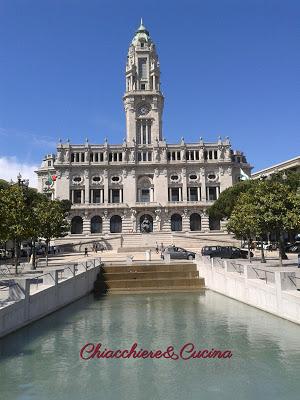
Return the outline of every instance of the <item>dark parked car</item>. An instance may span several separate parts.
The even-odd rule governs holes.
[[[244,258],[244,259],[248,258],[248,250],[244,249],[242,249],[232,246],[206,246],[202,248],[201,253],[203,255],[214,257],[227,258],[231,259],[238,258]],[[253,257],[253,252],[250,252],[250,257]]]
[[[300,253],[300,242],[296,242],[293,244],[291,244],[286,247],[285,250],[288,253]]]
[[[191,260],[195,258],[195,253],[187,250],[180,247],[172,246],[170,246],[165,249],[165,254],[170,254],[170,258],[173,259],[184,259]]]

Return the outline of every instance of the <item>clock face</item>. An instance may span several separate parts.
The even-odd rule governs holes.
[[[144,115],[148,114],[150,110],[150,107],[147,105],[142,105],[139,109],[139,114]]]

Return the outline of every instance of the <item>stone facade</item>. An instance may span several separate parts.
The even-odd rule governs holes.
[[[142,22],[129,47],[126,68],[126,91],[123,98],[126,118],[126,137],[121,145],[110,145],[106,138],[104,144],[94,145],[86,140],[85,144],[58,143],[56,154],[47,155],[38,171],[38,191],[47,193],[51,198],[70,199],[73,204],[70,215],[71,225],[70,236],[79,235],[91,236],[108,233],[125,233],[147,231],[161,232],[178,231],[194,231],[207,232],[211,230],[218,231],[223,228],[219,221],[209,221],[207,209],[224,189],[231,186],[240,179],[240,169],[250,176],[251,169],[243,153],[232,150],[229,138],[219,139],[213,143],[204,142],[201,137],[197,143],[186,143],[182,137],[176,145],[167,143],[162,134],[162,119],[164,100],[160,87],[160,66],[154,43]]]

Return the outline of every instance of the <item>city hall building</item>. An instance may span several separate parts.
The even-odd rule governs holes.
[[[183,137],[173,144],[167,143],[163,134],[163,116],[164,98],[160,85],[160,65],[155,45],[151,38],[147,29],[141,23],[129,47],[126,65],[125,78],[126,89],[123,99],[126,121],[126,136],[121,144],[113,145],[106,139],[103,144],[90,144],[87,139],[84,144],[58,143],[56,154],[47,155],[38,171],[38,190],[47,194],[53,199],[69,199],[73,203],[70,215],[71,228],[69,237],[96,237],[100,235],[159,232],[197,232],[201,233],[218,232],[224,227],[220,221],[209,220],[207,211],[222,191],[231,186],[240,179],[241,169],[247,174],[251,175],[251,168],[242,152],[232,150],[228,137],[212,143],[204,142],[201,137],[196,143],[186,143]]]

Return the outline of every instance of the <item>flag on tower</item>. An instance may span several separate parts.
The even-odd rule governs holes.
[[[250,180],[250,176],[247,174],[245,172],[241,167],[240,169],[240,180],[243,181]]]

